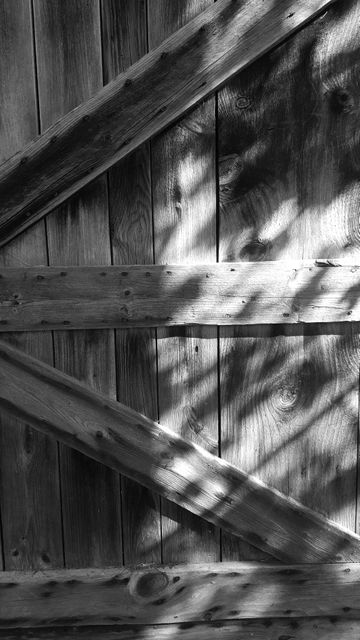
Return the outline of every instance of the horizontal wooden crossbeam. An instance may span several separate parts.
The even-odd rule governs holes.
[[[120,626],[116,625],[68,627],[10,629],[0,632],[0,639],[5,640],[59,640],[208,640],[337,640],[359,640],[360,620],[349,620],[332,616],[317,618],[275,618],[253,619],[234,621],[229,620],[210,622],[194,622],[190,623],[139,625],[135,623]]]
[[[0,170],[0,245],[4,244],[133,150],[143,142],[163,129],[199,101],[236,73],[283,40],[331,4],[334,0],[285,0],[268,3],[257,0],[219,0],[108,85],[92,98],[66,115],[34,142],[3,164]]]
[[[74,329],[116,327],[144,327],[201,324],[216,325],[351,321],[360,320],[360,266],[328,260],[302,262],[226,263],[203,265],[190,265],[98,267],[46,267],[1,269],[0,274],[0,331],[30,331],[48,329]]]
[[[0,628],[75,625],[131,624],[135,620],[137,624],[181,623],[282,617],[286,618],[328,616],[350,619],[360,617],[360,564],[288,565],[259,565],[255,563],[229,562],[192,565],[153,566],[140,568],[57,570],[34,573],[0,572]]]
[[[91,390],[80,382],[0,341],[0,406],[39,430],[107,465],[194,513],[242,538],[285,562],[360,561],[360,537],[340,527],[323,517],[200,447],[186,441],[167,428],[156,423],[127,407]]]

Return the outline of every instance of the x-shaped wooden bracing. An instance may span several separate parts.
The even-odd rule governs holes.
[[[1,245],[7,242],[151,136],[157,133],[199,100],[329,5],[326,0],[289,0],[274,4],[265,14],[255,2],[243,6],[230,0],[219,0],[216,4],[174,35],[94,97],[69,114],[0,168],[0,195],[2,206],[0,221]],[[91,390],[77,381],[5,344],[0,344],[0,403],[2,407],[46,433],[134,479],[171,500],[286,562],[360,561],[360,538],[267,486],[247,474],[134,411]],[[203,287],[212,268],[215,277],[223,277],[220,270],[227,270],[227,285],[238,291],[235,309],[251,295],[251,287],[239,293],[237,277],[244,283],[244,269],[252,270],[266,293],[248,313],[224,311],[219,324],[259,322],[259,315],[268,322],[321,321],[322,317],[308,303],[308,285],[300,284],[296,294],[299,301],[303,291],[303,308],[293,308],[294,291],[284,291],[279,314],[279,295],[269,302],[269,272],[285,273],[289,282],[287,270],[306,273],[321,265],[276,265],[261,275],[261,266],[215,265],[195,268],[201,273]],[[38,295],[42,305],[34,304],[38,315],[34,318],[25,304],[24,314],[16,314],[16,326],[10,326],[15,314],[8,313],[1,328],[9,330],[28,330],[63,327],[69,321],[72,328],[86,327],[86,305],[76,321],[49,319],[61,297],[61,286],[53,288],[45,301],[39,282],[59,283],[58,272],[46,268],[33,270],[38,286],[31,289],[30,297]],[[196,303],[188,292],[190,313],[173,301],[174,308],[169,311],[160,295],[164,282],[159,280],[157,301],[151,300],[152,315],[127,317],[127,326],[147,326],[177,324],[214,323],[213,311],[220,306],[214,292],[206,313],[190,306]],[[356,280],[353,308],[338,308],[341,291],[333,286],[333,317],[325,319],[348,320],[357,318],[357,277],[351,267],[343,265],[341,274]],[[139,276],[164,276],[164,267],[131,267],[129,272],[140,289],[139,308],[149,299],[147,290],[139,285]],[[100,274],[99,270],[71,268],[74,285],[84,276],[91,291]],[[19,269],[3,270],[4,282],[26,287],[32,282],[29,269],[27,282]],[[118,314],[113,320],[91,317],[92,326],[123,326],[124,318]],[[101,268],[101,275],[115,277],[116,268]],[[179,275],[180,267],[167,268],[166,276]],[[327,268],[323,275],[330,279],[335,277]],[[110,307],[114,289],[110,287],[108,301]],[[230,298],[223,288],[223,302]],[[155,84],[157,88],[155,97],[150,89]]]
[[[330,4],[324,0],[287,1],[273,5],[266,13],[256,2],[244,5],[228,0],[221,0],[180,30],[88,101],[63,118],[24,150],[3,164],[0,170],[1,218],[2,245],[167,124],[254,59],[265,52]],[[2,344],[1,403],[14,413],[22,415],[35,426],[106,463],[213,522],[228,529],[285,561],[329,559],[340,553],[343,559],[357,559],[358,539],[231,466],[126,408],[83,388],[81,384]],[[314,290],[310,292],[313,264],[283,265],[274,263],[264,269],[262,265],[213,265],[190,267],[129,267],[126,276],[125,294],[131,292],[131,300],[121,306],[123,267],[68,269],[9,269],[3,271],[4,290],[17,292],[17,314],[13,313],[11,301],[4,296],[2,330],[22,330],[116,326],[150,326],[163,324],[289,322],[321,320],[321,305],[316,305],[317,315],[309,313],[309,295],[318,297],[323,289],[337,292],[332,307],[337,320],[349,320],[348,309],[338,304],[342,294],[340,283],[357,294],[359,278],[349,265],[334,270],[322,268],[320,281],[325,276],[333,280],[320,290],[318,276]],[[79,402],[86,397],[83,424],[97,425],[95,432],[75,425],[68,407],[72,397],[74,415],[80,415]],[[81,291],[81,301],[71,319],[64,318],[69,302],[69,278],[74,297]],[[99,137],[105,137],[110,126],[112,143],[98,153]],[[288,289],[289,275],[295,271],[298,290]],[[92,313],[96,296],[101,300],[102,317]],[[292,303],[302,292],[304,296],[302,313]],[[61,285],[64,281],[67,306],[61,296]],[[280,280],[284,283],[283,300],[279,300]],[[183,282],[191,282],[194,290],[185,291]],[[132,140],[123,141],[124,131],[128,137],[131,124]],[[270,300],[274,279],[277,283],[275,296]],[[255,288],[258,293],[256,306],[251,302]],[[223,315],[214,319],[214,309],[220,309]],[[359,313],[354,301],[352,319]],[[196,309],[199,286],[203,293]],[[58,414],[50,411],[58,401]],[[87,303],[84,294],[87,285],[89,292]],[[149,91],[156,81],[157,92]],[[50,402],[46,406],[42,399],[48,396]],[[329,300],[325,311],[329,319]],[[177,88],[174,96],[174,76]]]

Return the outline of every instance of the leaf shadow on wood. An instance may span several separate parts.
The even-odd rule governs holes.
[[[360,144],[356,133],[358,113],[357,60],[355,51],[338,52],[325,64],[310,66],[318,53],[323,32],[320,20],[296,38],[241,74],[219,96],[220,125],[218,147],[221,156],[219,173],[220,193],[219,227],[221,260],[262,260],[309,256],[335,258],[358,253],[358,234],[354,213],[357,207],[357,181]],[[355,528],[354,498],[357,480],[358,404],[358,327],[332,326],[310,327],[284,327],[221,329],[218,356],[208,369],[194,372],[184,356],[180,365],[189,371],[187,380],[181,384],[192,388],[195,401],[191,403],[179,392],[179,410],[182,414],[182,435],[214,449],[213,433],[207,431],[207,424],[220,402],[221,432],[220,450],[222,455],[315,508]],[[226,539],[226,554],[240,560],[250,552],[248,546]],[[185,193],[185,200],[195,198],[214,170],[211,166]],[[202,236],[208,237],[216,214],[215,207],[206,218],[209,222],[189,242],[194,246],[203,243]],[[174,330],[174,335],[203,344],[209,339],[198,330]],[[208,129],[191,115],[185,124],[177,124],[197,135],[208,135]],[[158,240],[161,254],[173,240],[174,226],[169,225]],[[196,387],[218,378],[219,367],[221,386],[209,384],[207,393],[196,400]],[[294,622],[284,622],[284,637],[297,637]],[[323,20],[341,21],[344,3]],[[175,409],[167,403],[166,385],[162,401],[162,413]],[[336,207],[340,210],[337,229],[330,224]],[[171,369],[164,368],[160,374],[171,385]],[[143,540],[147,555],[152,555],[151,540]],[[216,607],[222,594],[216,594],[208,608]],[[190,163],[197,164],[196,151],[189,151]],[[295,62],[282,70],[284,56]],[[157,376],[156,361],[146,375]],[[264,637],[270,638],[266,618],[263,623]],[[158,512],[159,506],[150,496],[150,508]],[[154,625],[161,621],[160,615],[154,614]],[[142,529],[141,513],[135,525]],[[255,559],[267,559],[253,551]],[[346,237],[341,237],[340,221]],[[200,523],[194,517],[194,529]],[[144,508],[144,521],[149,518]],[[178,201],[174,192],[174,208]],[[342,550],[334,549],[334,557]]]
[[[357,94],[356,38],[353,34],[346,40],[351,12],[357,13],[357,6],[342,3],[289,42],[239,75],[219,96],[220,209],[219,214],[220,260],[267,260],[294,257],[332,258],[358,255],[358,241],[353,222],[357,199],[357,179],[348,164],[356,162],[359,146],[355,133],[358,117]],[[289,327],[220,329],[220,367],[225,369],[220,392],[221,406],[221,452],[226,458],[228,449],[232,461],[262,475],[277,486],[354,528],[357,467],[358,338],[356,326]],[[202,426],[217,402],[217,388],[191,409]],[[194,248],[208,237],[212,222],[212,216],[192,239]],[[232,558],[249,553],[248,547],[227,542]],[[173,399],[170,389],[171,371],[165,370],[162,377],[169,379],[169,394],[164,393],[163,411],[182,411],[166,405],[166,397]],[[341,34],[336,39],[338,50],[332,55],[329,43],[339,25]],[[338,457],[325,448],[327,441],[342,447]],[[197,377],[213,379],[215,365]],[[171,235],[170,225],[163,239],[164,254]],[[202,186],[194,184],[187,195],[190,200]],[[309,306],[317,301],[312,291],[307,298]],[[320,270],[313,278],[320,283],[324,275]],[[231,363],[227,369],[223,361],[227,356]],[[344,86],[344,97],[338,97]],[[349,311],[352,296],[349,290]]]

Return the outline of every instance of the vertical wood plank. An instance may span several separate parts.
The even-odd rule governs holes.
[[[5,568],[19,570],[44,569],[63,566],[62,536],[57,443],[32,429],[23,422],[0,413],[0,496]],[[34,70],[32,17],[30,0],[0,0],[0,110],[1,116],[0,139],[0,162],[5,160],[38,134],[38,121]],[[47,264],[46,239],[44,221],[40,221],[24,234],[2,249],[0,253],[0,264],[4,266],[31,266]],[[53,364],[53,350],[51,333],[3,334],[3,338],[8,340],[21,349],[49,364]]]
[[[354,69],[354,54],[348,44],[348,34],[338,29],[340,15],[348,13],[348,26],[355,43],[358,23],[355,3],[330,11],[291,40],[241,74],[222,91],[219,98],[220,130],[219,176],[220,180],[220,260],[274,260],[282,258],[332,258],[347,255],[359,244],[353,234],[348,248],[344,248],[343,236],[354,223],[354,207],[358,199],[359,185],[352,177],[347,160],[349,155],[343,130],[349,131],[349,119],[336,127],[334,112],[334,95],[350,68]],[[225,458],[258,475],[274,486],[349,527],[354,529],[358,406],[358,340],[352,327],[312,325],[304,331],[297,327],[221,329],[222,431],[222,453]],[[237,558],[258,559],[264,556],[224,535],[223,557],[228,560]],[[341,183],[350,180],[351,190],[344,189]]]
[[[117,164],[109,173],[109,195],[112,254],[114,264],[149,264],[153,262],[153,232],[150,164],[150,144],[144,144],[129,157]],[[155,420],[158,416],[157,399],[157,375],[155,330],[116,330],[118,400]],[[130,3],[126,0],[102,0],[102,15],[104,82],[107,82],[134,63],[148,51],[146,0],[135,0]],[[160,502],[159,497],[127,478],[122,478],[122,504],[124,563],[161,562]]]
[[[155,259],[156,263],[216,261],[215,98],[206,101],[179,123],[157,138],[152,142],[153,193],[155,240]],[[158,330],[159,406],[160,419],[182,435],[217,451],[218,440],[217,407],[217,334],[214,328]],[[211,526],[163,500],[162,532],[163,536],[163,557],[165,562],[215,560],[219,558],[219,532]],[[150,48],[154,48],[173,31],[182,26],[210,4],[212,0],[177,0],[170,3],[163,0],[149,0],[149,36]]]
[[[360,5],[354,0],[344,3],[340,3],[304,35],[304,41],[312,43],[312,64],[308,71],[307,81],[312,89],[312,112],[308,114],[308,133],[303,143],[303,152],[297,158],[298,192],[300,196],[304,258],[322,255],[326,258],[359,258],[358,207],[360,192],[358,161],[360,146],[358,138],[360,96],[359,87],[360,63],[358,57],[360,30]],[[322,508],[337,521],[352,529],[356,529],[356,489],[358,458],[359,354],[359,337],[356,325],[313,325],[305,328],[304,343],[305,358],[313,367],[316,386],[310,419],[317,438],[313,438],[312,450],[307,451],[307,466],[305,486],[300,488],[309,506]],[[320,476],[324,491],[314,479],[309,479],[308,467],[313,468],[314,477]],[[299,491],[294,488],[296,495],[301,495]]]
[[[38,68],[41,126],[44,130],[56,119],[96,92],[102,84],[100,13],[98,0],[35,0],[35,26]],[[120,493],[118,474],[61,445],[60,460],[63,506],[65,555],[66,566],[103,566],[120,563],[122,559]],[[106,180],[103,176],[47,217],[47,231],[49,250],[50,265],[110,264],[110,248]],[[115,372],[114,331],[56,332],[54,338],[55,366],[64,371],[87,382],[91,386],[114,397],[116,393]]]
[[[297,412],[297,396],[306,395],[307,388],[306,383],[301,383],[297,372],[299,368],[299,355],[303,342],[302,335],[287,334],[280,326],[276,331],[269,327],[229,327],[220,329],[221,379],[221,449],[222,457],[268,482],[285,493],[289,493],[290,457],[287,442],[291,442],[301,428],[293,424]],[[223,531],[222,540],[222,554],[223,560],[246,558],[248,560],[274,560],[254,547]]]

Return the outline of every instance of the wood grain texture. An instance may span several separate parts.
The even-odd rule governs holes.
[[[102,83],[100,17],[98,2],[91,0],[56,0],[50,4],[43,0],[35,0],[35,26],[38,68],[40,115],[43,129],[98,91]],[[106,566],[122,561],[119,476],[112,471],[65,447],[60,448],[60,465],[63,505],[64,546],[66,566]],[[47,229],[49,260],[51,265],[110,264],[110,248],[106,181],[101,177],[47,218]],[[113,331],[67,332],[57,332],[54,336],[54,349],[55,365],[60,369],[85,381],[91,386],[112,397],[116,397],[114,338]]]
[[[341,321],[346,322],[360,321],[360,266],[337,261],[325,260],[289,261],[184,265],[162,265],[94,267],[23,268],[1,269],[0,331],[26,331],[43,330],[44,326],[53,329],[74,329],[114,327],[193,325],[221,325],[288,324]],[[117,337],[122,342],[129,334],[133,345],[135,333],[121,332]],[[152,334],[139,333],[143,346],[147,340],[146,335],[152,340]],[[146,256],[150,257],[151,247]]]
[[[274,619],[252,620],[235,622],[229,621],[210,623],[184,623],[177,625],[153,625],[149,626],[133,625],[125,625],[117,627],[77,627],[58,629],[8,630],[0,633],[0,637],[4,640],[27,640],[34,637],[44,640],[60,639],[67,640],[78,638],[88,638],[100,640],[132,640],[136,638],[140,640],[172,640],[179,635],[186,640],[205,640],[209,638],[219,638],[219,632],[224,640],[275,640],[289,638],[297,640],[322,639],[336,640],[340,637],[344,640],[357,640],[360,621],[347,621],[331,618],[316,618],[291,620],[281,619]]]
[[[334,616],[317,618],[275,619],[265,618],[260,620],[226,621],[187,623],[148,626],[135,624],[116,626],[71,627],[61,628],[14,629],[0,630],[0,639],[5,640],[33,640],[35,636],[40,640],[73,640],[77,639],[104,640],[172,640],[179,637],[185,640],[216,640],[220,637],[224,640],[337,640],[358,640],[360,625],[360,620],[345,620]]]
[[[109,171],[109,210],[113,264],[153,263],[152,205],[149,144],[145,143]],[[151,330],[134,331],[128,329],[116,332],[117,378],[118,400],[155,420],[158,416],[157,399],[157,373],[155,333]],[[147,9],[146,0],[138,0],[130,3],[126,0],[102,0],[102,19],[104,79],[108,83],[118,74],[123,72],[147,52]],[[125,563],[146,562],[160,562],[161,556],[160,502],[158,497],[127,478],[122,478],[123,549]]]
[[[303,176],[301,187],[303,210],[302,223],[306,231],[303,257],[311,257],[322,249],[325,257],[332,255],[338,259],[359,256],[360,244],[358,230],[358,204],[360,193],[360,184],[358,174],[358,155],[360,148],[357,135],[359,120],[359,63],[358,56],[360,29],[360,4],[352,0],[337,5],[329,12],[313,49],[313,62],[310,79],[316,93],[312,101],[316,109],[309,133],[304,142],[304,154],[302,158]],[[354,452],[354,432],[358,429],[359,347],[356,325],[343,330],[337,339],[321,335],[321,329],[313,333],[307,330],[305,336],[305,351],[313,354],[318,373],[324,369],[321,362],[325,361],[325,375],[321,373],[322,392],[316,395],[317,407],[323,411],[327,422],[333,428],[326,444],[330,460],[330,447],[343,451],[340,460],[332,459],[332,464],[331,509],[339,514],[336,519],[358,529],[358,510],[355,506],[353,485],[359,461]],[[340,433],[334,423],[341,414],[343,427]],[[329,341],[332,340],[332,368],[330,368]],[[335,397],[336,401],[330,411],[329,400]],[[333,464],[340,464],[336,474]],[[330,384],[325,380],[331,371]],[[315,173],[317,179],[309,179]]]
[[[356,338],[339,327],[321,325],[318,329],[310,327],[305,338],[302,328],[296,335],[292,328],[279,328],[278,334],[273,328],[230,329],[221,344],[223,362],[221,383],[223,439],[231,444],[228,449],[224,443],[224,455],[230,461],[318,511],[330,516],[353,529],[354,524],[354,496],[356,461],[357,377]],[[229,555],[244,551],[229,543]],[[236,419],[238,427],[235,431],[232,425]]]
[[[78,625],[132,624],[161,624],[224,620],[271,618],[278,617],[288,618],[330,616],[347,619],[359,619],[360,568],[358,564],[324,565],[264,565],[253,563],[215,563],[111,569],[86,569],[51,571],[36,573],[3,572],[0,576],[1,601],[0,608],[0,624],[2,628]]]
[[[354,179],[351,190],[342,187],[352,174],[346,159],[348,155],[345,131],[354,116],[338,110],[336,86],[342,86],[354,65],[358,19],[358,4],[341,3],[280,48],[244,72],[221,93],[219,98],[220,136],[221,260],[262,261],[295,258],[347,258],[356,256],[358,243],[354,233],[345,242],[344,237],[354,225],[354,208],[358,198],[358,183]],[[221,330],[224,363],[223,377],[223,437],[231,437],[235,420],[241,425],[234,435],[227,459],[262,477],[265,481],[353,529],[355,525],[355,502],[358,407],[358,362],[359,346],[356,326],[328,325],[317,326],[235,330]],[[235,545],[229,545],[227,559],[249,556]],[[347,20],[348,32],[342,25]]]
[[[58,448],[55,441],[30,428],[25,422],[0,413],[0,497],[4,552],[1,556],[0,565],[4,556],[6,569],[41,569],[63,566],[63,559],[58,464]],[[0,5],[0,109],[1,115],[0,138],[0,160],[4,161],[38,134],[38,118],[36,100],[33,52],[33,32],[30,0],[1,0]],[[0,267],[24,267],[47,264],[46,242],[44,221],[40,221],[20,238],[13,241],[0,251]],[[25,334],[4,334],[3,338],[50,364],[54,363],[51,333]]]
[[[242,68],[266,52],[331,4],[332,0],[284,0],[281,4],[275,3],[265,12],[262,3],[249,0],[244,3],[231,0],[222,0],[214,4],[152,52],[133,65],[129,71],[120,75],[80,107],[62,118],[37,140],[4,164],[0,172],[0,198],[3,206],[0,221],[1,240],[3,244],[55,207],[148,139],[160,131]],[[69,81],[63,95],[71,99],[72,94],[77,97],[78,87]],[[49,94],[58,95],[55,76],[49,83]],[[85,56],[79,51],[78,63],[86,62]],[[96,35],[90,28],[88,40],[96,39]],[[48,49],[49,39],[44,41],[43,46]],[[74,62],[74,58],[69,56],[68,61]],[[62,57],[60,65],[67,59]],[[55,113],[51,110],[51,121]]]
[[[216,640],[220,637],[224,640],[290,640],[358,640],[360,625],[360,620],[347,620],[331,616],[320,618],[298,618],[290,619],[282,618],[255,620],[205,622],[188,622],[177,624],[165,624],[147,626],[134,624],[117,626],[87,627],[68,627],[60,629],[55,627],[47,629],[12,629],[0,630],[0,639],[5,640],[31,640],[35,637],[41,640],[73,640],[77,638],[84,638],[94,640],[159,640],[173,640],[178,637],[188,640]]]
[[[125,406],[90,388],[73,378],[2,342],[0,346],[0,405],[11,414],[23,418],[47,435],[52,435],[64,443],[135,480],[195,514],[241,537],[283,561],[311,562],[331,560],[335,562],[356,561],[360,558],[360,537],[334,523],[264,484],[260,481],[212,454],[202,447],[185,440],[169,429],[156,423]]]
[[[211,98],[203,103],[175,126],[152,142],[152,165],[155,247],[155,261],[162,263],[175,262],[195,263],[203,260],[216,261],[216,230],[215,99]],[[217,334],[216,329],[158,330],[159,408],[160,420],[165,422],[184,437],[216,452],[218,439],[217,412]],[[165,561],[211,561],[219,558],[219,533],[206,523],[183,512],[177,506],[164,502],[163,507],[162,529],[163,541],[163,557]],[[171,2],[149,0],[149,39],[151,47],[156,47],[175,30],[180,28],[212,5],[212,0],[193,0]]]

